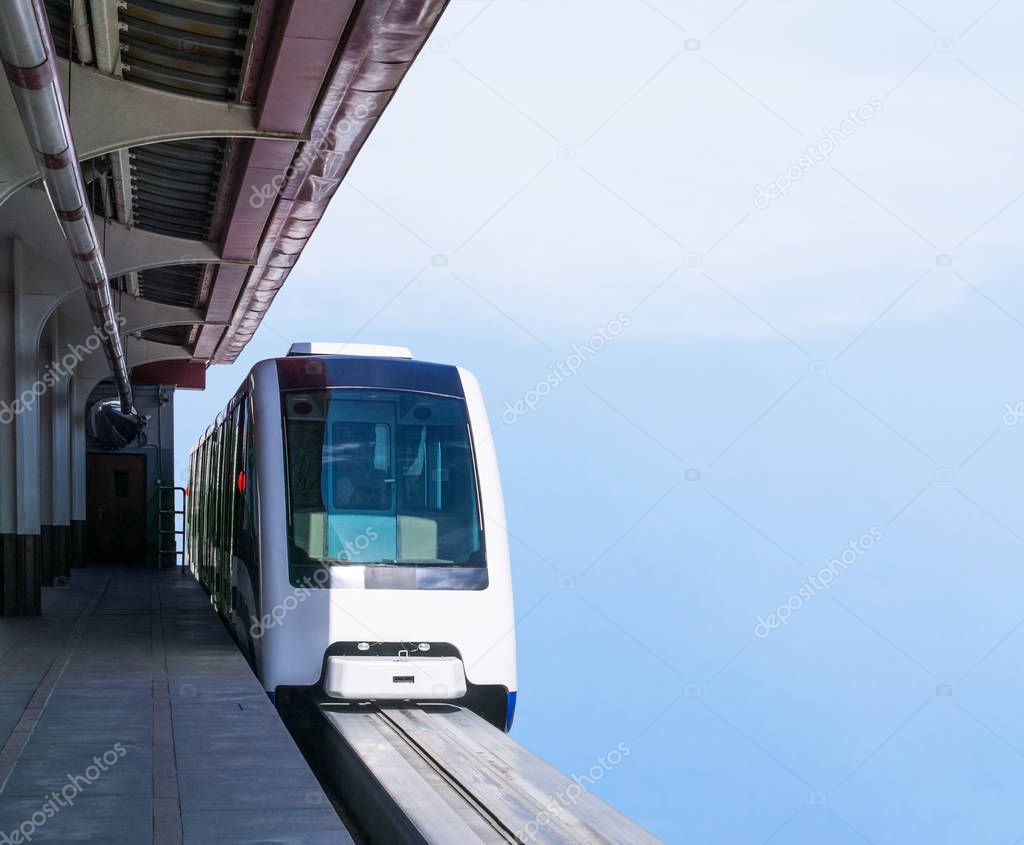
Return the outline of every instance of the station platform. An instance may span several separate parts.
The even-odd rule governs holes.
[[[210,606],[205,593],[188,571],[114,567],[74,568],[69,589],[44,588],[42,617],[0,619],[0,844],[9,845],[31,842],[176,843],[352,843],[351,839],[254,675]]]

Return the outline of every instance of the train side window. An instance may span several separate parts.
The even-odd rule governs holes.
[[[233,486],[232,461],[233,455],[230,418],[226,418],[221,425],[220,460],[220,472],[219,476],[220,492],[220,504],[218,518],[220,528],[219,535],[219,547],[222,552],[230,552],[230,524],[231,504],[233,497]]]
[[[224,492],[225,488],[224,479],[225,466],[224,427],[222,422],[218,427],[215,442],[213,474],[215,486],[215,494],[213,504],[213,510],[215,546],[218,551],[224,549],[224,522],[223,518],[224,504]],[[215,566],[219,558],[219,554],[214,560]]]
[[[255,595],[259,594],[260,575],[259,570],[259,545],[255,530],[256,487],[254,423],[253,408],[251,404],[251,395],[247,393],[243,398],[241,412],[241,426],[239,434],[240,446],[240,456],[239,471],[244,473],[243,488],[240,499],[236,538],[237,553],[248,572],[251,585]]]
[[[205,550],[208,536],[208,532],[205,518],[205,508],[204,503],[207,497],[208,490],[206,486],[205,470],[208,436],[205,436],[196,452],[196,462],[193,481],[190,490],[190,496],[193,500],[192,511],[195,522],[190,543],[194,555],[193,566],[197,577],[200,581],[204,581],[205,563]]]
[[[246,410],[246,404],[243,398],[236,409],[235,416],[235,444],[236,442],[234,473],[235,482],[234,487],[234,508],[232,526],[233,544],[236,555],[240,546],[243,518],[246,507],[245,503],[247,490],[247,467],[246,454],[248,445],[247,438],[248,416]]]

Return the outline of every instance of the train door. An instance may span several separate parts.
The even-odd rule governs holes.
[[[86,524],[87,546],[86,553],[90,563],[144,564],[146,557],[146,520],[147,516],[146,455],[91,452],[87,454],[87,520]]]

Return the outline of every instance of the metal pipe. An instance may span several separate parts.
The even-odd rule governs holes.
[[[118,391],[122,413],[132,414],[133,399],[126,360],[105,263],[95,230],[77,154],[69,127],[70,121],[58,82],[56,55],[42,0],[6,0],[0,4],[0,56],[29,141],[35,154],[43,182],[74,259],[96,327],[102,330],[101,340]]]

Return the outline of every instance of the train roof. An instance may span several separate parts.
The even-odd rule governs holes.
[[[298,342],[291,345],[286,356],[262,360],[254,365],[235,393],[193,445],[189,454],[220,425],[238,401],[257,366],[271,362],[283,362],[298,358],[341,359],[362,359],[368,361],[387,359],[395,363],[406,362],[428,372],[435,369],[457,371],[457,366],[415,360],[409,348],[400,346],[336,342]],[[461,395],[461,384],[456,389],[451,386],[436,388],[437,392],[447,395]]]
[[[407,347],[373,344],[317,342],[292,343],[288,352],[288,357],[301,356],[335,356],[376,357],[413,359],[412,353]]]

